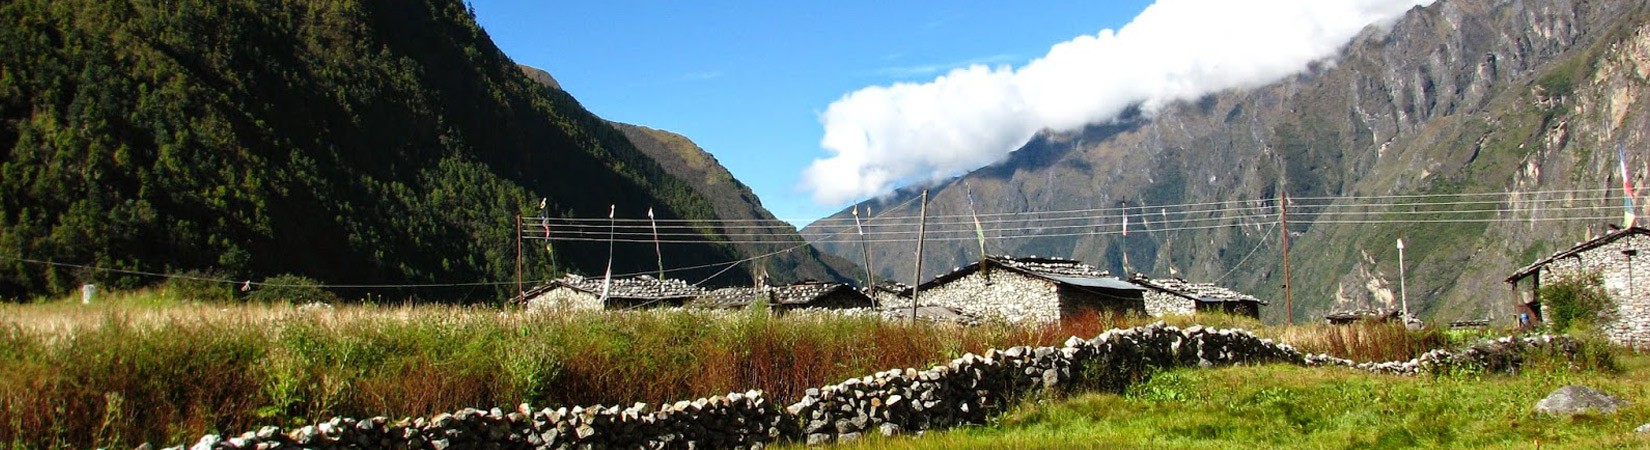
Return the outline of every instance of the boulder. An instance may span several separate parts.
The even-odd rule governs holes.
[[[1571,385],[1560,388],[1538,402],[1535,407],[1536,411],[1553,415],[1569,415],[1585,413],[1614,413],[1620,406],[1625,405],[1626,401],[1612,395],[1584,386]]]

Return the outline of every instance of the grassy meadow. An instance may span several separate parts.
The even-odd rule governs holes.
[[[1036,449],[1053,448],[1231,449],[1242,448],[1310,449],[1418,448],[1569,449],[1650,448],[1650,438],[1633,430],[1650,420],[1650,382],[1650,358],[1638,355],[1619,358],[1621,370],[1572,370],[1558,364],[1536,366],[1517,374],[1454,374],[1443,376],[1401,377],[1369,374],[1341,368],[1309,368],[1279,365],[1177,370],[1161,373],[1121,394],[1087,393],[1064,399],[1029,401],[988,425],[928,433],[921,437],[872,438],[841,447],[905,449],[990,448]],[[1555,389],[1569,384],[1584,384],[1633,401],[1615,414],[1556,417],[1536,413],[1532,406]]]
[[[803,390],[890,368],[924,367],[969,353],[1015,345],[1056,345],[1072,335],[1087,338],[1110,328],[1151,322],[1143,317],[1114,322],[1091,317],[1037,327],[990,324],[974,327],[886,322],[872,318],[825,315],[770,316],[764,313],[675,311],[536,313],[486,307],[349,305],[311,310],[281,303],[197,302],[157,289],[103,294],[92,305],[81,305],[78,298],[0,305],[0,448],[129,448],[143,442],[168,445],[190,442],[203,433],[238,433],[265,425],[298,426],[334,417],[421,416],[468,407],[507,407],[526,402],[535,407],[666,402],[758,388],[785,404],[797,399]],[[1242,327],[1304,349],[1360,360],[1402,360],[1455,342],[1439,331],[1411,332],[1389,325],[1266,327],[1248,318],[1214,316],[1168,318],[1170,324]],[[1357,375],[1278,367],[1174,373],[1156,380],[1198,380],[1185,385],[1248,387],[1276,377],[1315,380],[1328,376],[1345,378],[1344,383],[1368,383]],[[1001,420],[1008,438],[1016,425],[1056,420],[1079,420],[1092,404],[1137,402],[1134,397],[1094,396],[1028,409]],[[1131,407],[1144,413],[1212,405],[1152,402]],[[1193,398],[1247,398],[1210,392]],[[1259,371],[1254,380],[1238,382],[1246,371]],[[1417,396],[1434,387],[1416,385]]]

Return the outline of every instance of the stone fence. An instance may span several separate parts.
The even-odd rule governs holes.
[[[1376,373],[1410,375],[1466,368],[1491,371],[1514,370],[1531,351],[1544,351],[1573,356],[1579,343],[1567,337],[1500,338],[1457,351],[1435,350],[1413,360],[1399,362],[1359,363],[1322,354],[1307,354],[1241,330],[1208,329],[1196,325],[1184,330],[1160,324],[1107,331],[1092,339],[1069,338],[1061,347],[1016,347],[963,357],[921,371],[912,368],[891,370],[808,390],[801,400],[784,408],[772,403],[758,390],[651,407],[645,404],[533,410],[524,404],[510,411],[468,409],[432,417],[391,421],[382,417],[360,420],[340,418],[290,431],[269,427],[228,439],[213,434],[202,437],[190,450],[355,449],[437,449],[676,448],[760,448],[780,441],[806,441],[809,445],[851,441],[870,433],[893,435],[982,423],[1033,393],[1096,390],[1117,392],[1159,370],[1177,367],[1207,367],[1238,364],[1284,363],[1308,366],[1343,366]]]

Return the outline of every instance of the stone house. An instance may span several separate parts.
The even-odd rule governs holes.
[[[1600,330],[1616,343],[1632,346],[1641,346],[1650,342],[1650,274],[1641,256],[1641,250],[1650,249],[1650,231],[1642,227],[1629,227],[1616,230],[1556,253],[1517,270],[1504,280],[1511,285],[1514,298],[1515,319],[1522,326],[1536,326],[1544,321],[1540,293],[1543,283],[1557,282],[1567,278],[1597,274],[1602,279],[1604,292],[1615,302],[1614,321],[1599,324]]]
[[[1074,260],[1051,258],[990,256],[977,263],[956,269],[919,286],[916,293],[917,304],[950,307],[969,315],[1018,322],[1053,322],[1066,318],[1080,317],[1087,312],[1118,315],[1144,313],[1144,288],[1111,276],[1106,272]],[[908,307],[912,299],[908,297],[904,301]]]
[[[874,299],[879,306],[890,305],[902,305],[909,306],[912,287],[905,284],[886,280],[876,285],[862,290],[867,293],[866,294]]]
[[[624,309],[681,306],[687,301],[703,294],[704,290],[681,280],[671,279],[659,279],[645,275],[634,277],[612,279],[607,289],[607,298],[602,298],[604,279],[569,274],[562,278],[540,286],[526,292],[515,301],[530,310],[550,309],[567,310]]]
[[[873,299],[852,286],[840,283],[818,282],[804,282],[783,286],[770,286],[762,288],[750,287],[734,287],[718,289],[706,292],[693,300],[692,305],[713,308],[742,308],[747,307],[758,298],[765,298],[772,309],[777,312],[808,308],[834,309],[869,308],[873,306]]]
[[[1232,315],[1239,315],[1259,319],[1260,305],[1268,304],[1253,296],[1217,286],[1211,283],[1191,283],[1179,278],[1152,279],[1141,274],[1137,274],[1129,281],[1146,289],[1144,293],[1145,310],[1147,314],[1156,317],[1167,315],[1193,315],[1204,312],[1219,312]]]

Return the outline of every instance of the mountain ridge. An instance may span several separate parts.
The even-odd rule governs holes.
[[[1264,316],[1275,323],[1292,314],[1298,322],[1332,310],[1399,306],[1395,242],[1401,235],[1407,242],[1408,296],[1413,307],[1432,319],[1495,317],[1510,298],[1501,274],[1567,244],[1619,208],[1619,177],[1612,170],[1614,143],[1641,150],[1650,124],[1634,108],[1645,103],[1645,61],[1632,50],[1649,46],[1645,2],[1443,0],[1411,11],[1393,24],[1366,29],[1335,58],[1281,81],[1252,89],[1226,91],[1169,106],[1137,121],[1129,118],[1068,133],[1043,133],[1000,163],[932,186],[929,215],[951,216],[950,224],[930,225],[924,278],[979,257],[969,210],[989,215],[987,252],[1072,256],[1119,271],[1224,282],[1272,301]],[[1290,218],[1294,311],[1284,312],[1277,222],[1279,190],[1294,198]],[[872,251],[876,267],[910,268],[915,221],[901,219],[878,229],[900,240]],[[842,212],[803,229],[814,240],[847,218]],[[866,203],[877,210],[912,198],[917,188]],[[828,252],[846,256],[860,252],[852,242],[816,242]],[[1567,201],[1589,209],[1535,209],[1536,202]],[[1645,169],[1642,151],[1634,151],[1629,165],[1641,180]],[[1395,198],[1439,204],[1409,212]],[[1048,211],[1091,211],[1061,223]],[[1223,210],[1180,217],[1192,204]],[[1128,237],[1119,233],[1124,210],[1134,222]],[[1451,198],[1483,202],[1470,205],[1444,205]],[[882,273],[909,282],[911,273]],[[1587,196],[1560,192],[1589,189]]]

